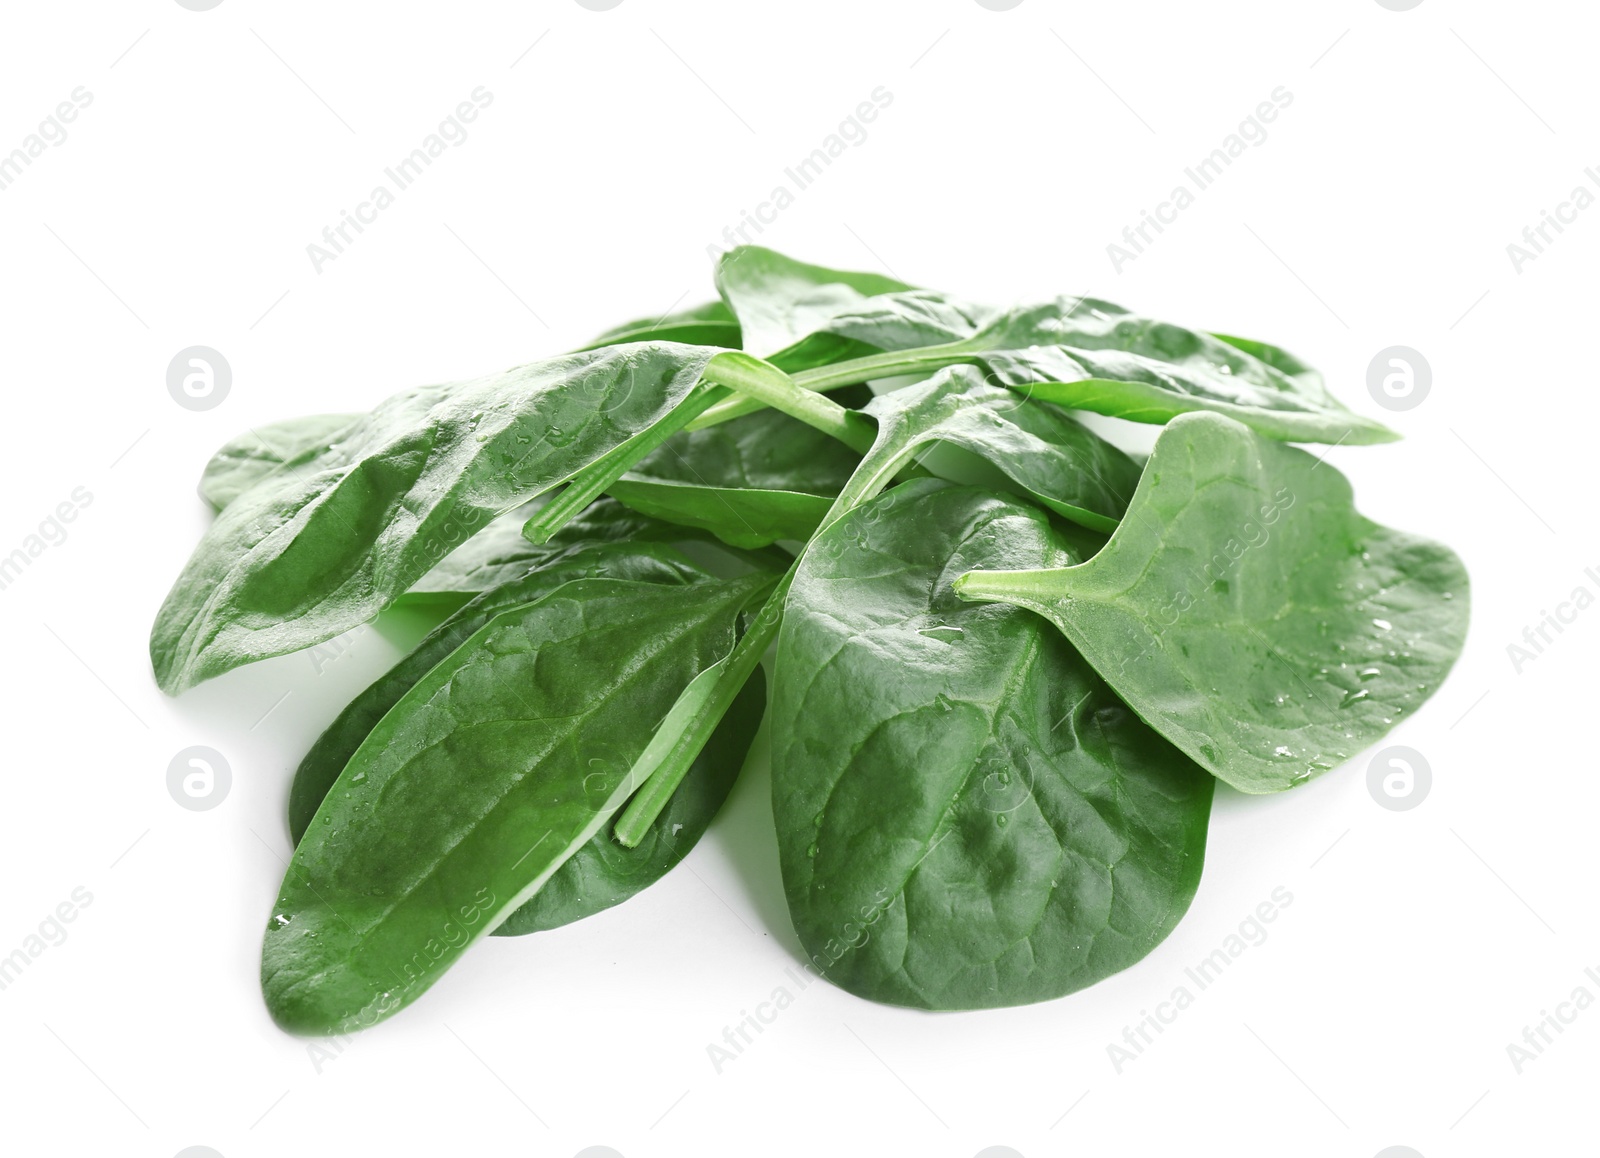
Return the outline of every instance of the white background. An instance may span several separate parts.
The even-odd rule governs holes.
[[[1595,697],[1600,611],[1586,612],[1519,674],[1506,649],[1600,565],[1593,527],[1597,212],[1584,215],[1519,274],[1505,248],[1600,165],[1589,5],[1429,1],[1400,13],[1371,1],[1108,5],[1032,0],[998,13],[969,0],[769,6],[630,0],[605,13],[562,0],[447,5],[233,1],[196,13],[167,0],[8,6],[0,39],[0,153],[15,147],[80,84],[94,102],[0,197],[6,406],[0,556],[19,546],[79,486],[93,502],[0,598],[6,693],[0,956],[19,946],[80,885],[94,900],[0,997],[0,1101],[9,1152],[159,1156],[204,1144],[225,1155],[460,1152],[568,1156],[602,1143],[625,1155],[908,1154],[962,1158],[1001,1144],[1023,1155],[1208,1153],[1367,1157],[1402,1143],[1429,1157],[1586,1152],[1600,1013],[1589,1010],[1519,1075],[1505,1048],[1600,966],[1594,898]],[[816,983],[719,1075],[706,1047],[787,979],[801,955],[784,910],[764,774],[752,767],[720,821],[684,867],[637,900],[563,931],[483,944],[413,1009],[319,1058],[270,1023],[256,987],[259,941],[288,848],[283,811],[290,772],[321,727],[397,654],[404,626],[364,632],[320,675],[304,655],[263,663],[168,700],[152,684],[144,647],[151,616],[208,519],[193,487],[209,452],[242,429],[303,412],[365,409],[396,388],[485,373],[572,347],[612,323],[710,297],[709,248],[880,85],[894,103],[759,239],[796,256],[1002,302],[1086,290],[1175,321],[1272,339],[1322,367],[1341,398],[1405,431],[1402,444],[1332,451],[1370,516],[1453,544],[1473,573],[1473,629],[1465,656],[1439,695],[1393,738],[1426,754],[1435,784],[1420,808],[1392,813],[1373,801],[1363,760],[1269,800],[1219,792],[1204,880],[1186,921],[1147,961],[1089,990],[1043,1006],[944,1016],[885,1008]],[[495,97],[476,125],[336,261],[315,272],[305,249],[479,85]],[[1118,273],[1105,249],[1280,85],[1294,104],[1144,255]],[[1120,1075],[1106,1049],[1280,885],[1295,898],[1269,932]],[[235,372],[231,395],[209,413],[180,409],[164,385],[173,354],[196,343],[221,349]],[[1394,343],[1422,351],[1435,379],[1422,406],[1389,415],[1366,394],[1367,363]],[[225,753],[235,784],[215,811],[181,810],[164,786],[170,758],[193,743]]]

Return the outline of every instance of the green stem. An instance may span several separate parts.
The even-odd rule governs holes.
[[[664,418],[601,456],[576,473],[559,495],[544,506],[524,527],[524,537],[537,544],[545,543],[610,487],[637,463],[713,405],[729,396],[729,390],[719,386],[698,387]]]
[[[874,437],[872,424],[858,413],[836,403],[822,394],[799,388],[795,380],[769,363],[748,354],[729,352],[714,356],[706,367],[703,380],[728,387],[756,403],[777,409],[835,438],[863,455],[871,447]]]
[[[973,358],[973,346],[966,340],[873,355],[797,373],[792,378],[799,385],[812,391],[825,391],[876,379],[916,373],[930,373],[950,365],[971,362]]]
[[[877,379],[917,373],[929,373],[948,366],[972,361],[972,350],[964,341],[868,356],[790,375],[790,381],[806,390],[824,392]],[[688,429],[703,429],[763,409],[765,404],[761,399],[742,394],[716,405],[694,421]]]
[[[1024,600],[1036,605],[1048,603],[1062,596],[1060,576],[1071,568],[1056,569],[969,571],[956,578],[952,585],[954,592],[963,600],[974,602],[1013,602]]]
[[[614,837],[627,848],[637,847],[660,815],[779,630],[789,588],[804,556],[802,552],[766,601],[756,619],[728,656],[697,676],[683,692],[629,775],[642,784],[615,825]],[[812,540],[854,508],[870,500],[887,486],[914,452],[914,447],[875,456],[869,451],[824,518]]]
[[[689,684],[629,775],[644,781],[615,825],[614,836],[624,847],[636,848],[658,818],[772,642],[781,623],[784,602],[798,564],[798,559],[777,585],[751,625],[728,655]]]

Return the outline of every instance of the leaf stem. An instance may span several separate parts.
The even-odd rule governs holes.
[[[775,637],[781,623],[784,601],[798,565],[798,559],[776,586],[750,626],[727,657],[700,674],[688,685],[630,772],[630,778],[644,780],[614,827],[614,838],[626,848],[637,847],[666,806]]]
[[[739,352],[727,352],[714,356],[706,367],[703,380],[728,387],[756,403],[777,409],[835,438],[863,455],[873,445],[873,424],[858,413],[840,405],[819,393],[801,388],[794,378],[761,359]]]
[[[574,474],[560,493],[536,513],[523,528],[524,537],[536,544],[545,543],[610,487],[637,463],[713,405],[729,396],[729,389],[716,385],[706,386],[702,375],[702,385],[697,387],[664,418],[605,453]]]
[[[1060,597],[1059,576],[1072,568],[1005,570],[979,570],[966,572],[953,580],[952,589],[963,600],[973,602],[1028,600],[1037,603],[1047,602],[1053,596]],[[1052,583],[1057,584],[1052,590],[1044,590],[1040,576],[1049,576]]]
[[[845,361],[833,365],[795,373],[789,376],[793,384],[812,392],[824,392],[877,379],[917,373],[929,373],[948,366],[972,361],[972,349],[965,341],[899,351],[893,351]],[[688,429],[695,430],[713,426],[762,409],[767,402],[748,394],[743,394],[715,405],[694,421]]]
[[[614,827],[614,836],[624,847],[635,848],[655,822],[777,634],[782,621],[787,594],[804,555],[803,551],[773,590],[754,621],[729,655],[696,677],[683,692],[629,774],[640,786]],[[845,514],[874,497],[892,481],[913,451],[909,447],[874,455],[871,448],[824,518],[811,541]]]

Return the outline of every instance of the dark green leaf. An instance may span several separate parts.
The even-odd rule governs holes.
[[[414,685],[379,722],[341,774],[293,857],[263,945],[262,981],[269,1010],[282,1027],[299,1032],[338,1034],[388,1016],[420,995],[477,939],[498,926],[595,835],[630,793],[629,771],[650,738],[650,731],[697,673],[729,654],[740,610],[772,584],[769,576],[677,586],[606,579],[579,580],[538,601],[499,615]]]
[[[709,428],[677,434],[610,489],[610,494],[645,514],[711,531],[727,543],[754,548],[780,540],[804,540],[810,536],[859,461],[859,456],[836,440],[780,412],[765,410]],[[843,405],[865,404],[872,394],[863,388],[836,398]]]
[[[517,936],[552,929],[592,915],[627,900],[667,874],[694,847],[724,803],[743,766],[767,706],[765,679],[759,667],[745,684],[667,805],[637,847],[626,848],[614,840],[604,826],[570,857],[533,896],[494,931],[494,935]]]
[[[1461,650],[1468,621],[1469,581],[1460,560],[1442,545],[1377,525],[1355,511],[1348,482],[1337,470],[1300,450],[1277,444],[1218,414],[1194,414],[1176,418],[1160,436],[1126,516],[1107,546],[1085,564],[1060,570],[974,571],[955,585],[965,598],[1005,600],[1053,620],[1133,710],[1190,756],[1242,792],[1263,793],[1291,788],[1350,758],[1408,717],[1439,687]]]
[[[1074,559],[1039,510],[973,489],[919,479],[893,490],[833,523],[808,547],[789,596],[779,644],[773,707],[773,797],[785,886],[796,929],[812,965],[841,987],[872,1000],[937,1009],[981,1008],[1046,1000],[1081,988],[1137,962],[1170,932],[1189,904],[1200,877],[1213,781],[1128,711],[1065,641],[1042,621],[1017,610],[962,604],[949,581],[967,567],[1041,567]]]
[[[353,700],[315,742],[298,768],[290,793],[289,820],[292,838],[298,844],[336,779],[378,723],[418,681],[503,611],[531,605],[578,579],[605,578],[662,584],[685,584],[712,578],[675,548],[663,543],[576,541],[565,537],[541,548],[527,547],[543,556],[537,563],[522,566],[517,577],[485,590],[433,630],[415,649]]]
[[[640,438],[687,401],[715,349],[645,343],[565,356],[471,382],[414,389],[390,399],[340,437],[339,444],[302,470],[275,471],[223,510],[202,540],[158,615],[151,639],[152,662],[161,687],[172,694],[245,663],[314,645],[367,621],[492,520],[564,481],[602,456]]]

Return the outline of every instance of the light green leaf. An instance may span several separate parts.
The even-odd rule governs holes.
[[[1373,744],[1415,712],[1443,681],[1462,648],[1468,620],[1469,582],[1461,560],[1441,544],[1376,525],[1355,511],[1349,484],[1338,471],[1303,451],[1273,442],[1220,415],[1194,414],[1177,418],[1162,432],[1125,518],[1106,546],[1085,564],[1060,569],[972,571],[955,584],[964,598],[1000,600],[1033,610],[1053,621],[1118,694],[1151,725],[1214,774],[1245,793],[1275,792],[1306,782]]]
[[[743,350],[763,358],[778,354],[807,337],[824,330],[835,315],[873,295],[908,290],[907,284],[877,274],[840,271],[796,261],[761,246],[740,246],[723,255],[716,269],[717,288],[743,328]],[[794,370],[803,367],[779,361],[783,369]]]
[[[253,428],[225,444],[206,464],[199,487],[199,493],[216,511],[220,511],[245,491],[290,460],[300,463],[325,451],[342,433],[362,418],[351,413],[307,416]]]

